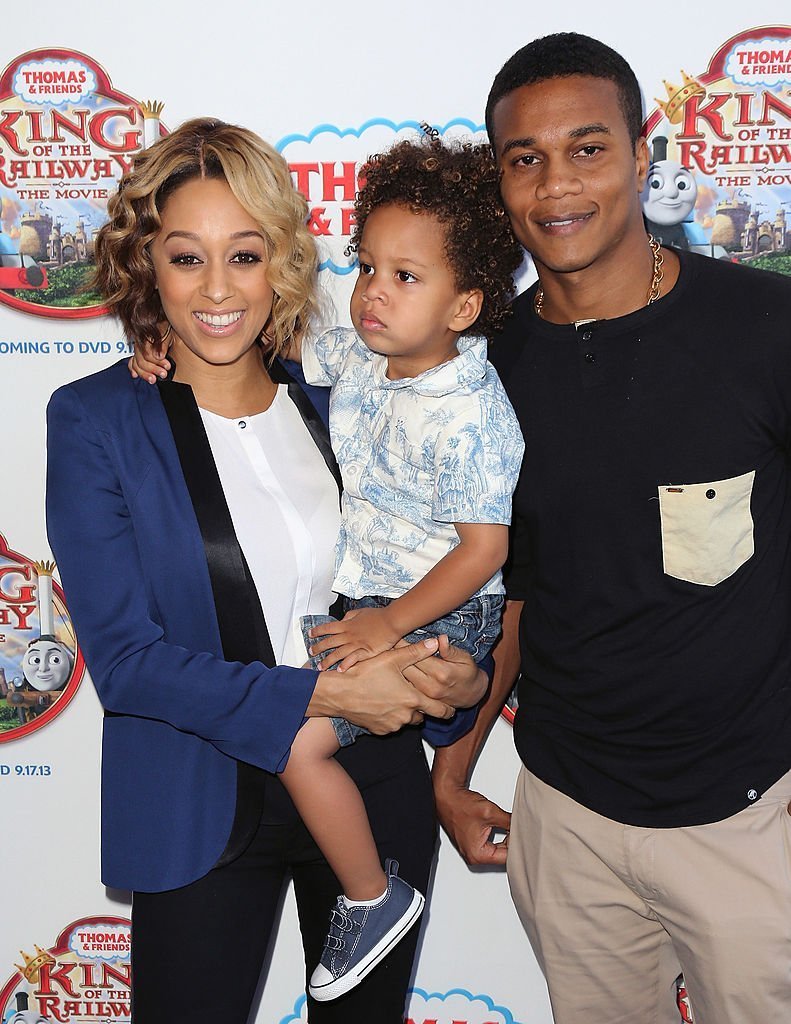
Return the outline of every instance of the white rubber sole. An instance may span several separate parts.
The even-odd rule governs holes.
[[[314,987],[312,983],[307,987],[313,999],[320,1002],[335,999],[357,986],[398,943],[418,919],[423,909],[425,901],[421,893],[415,891],[410,905],[406,913],[390,931],[384,934],[375,947],[370,950],[367,956],[342,976],[322,986]]]

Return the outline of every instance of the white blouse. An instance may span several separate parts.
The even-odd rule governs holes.
[[[257,590],[278,664],[301,666],[308,660],[299,627],[300,615],[326,613],[336,596],[332,591],[335,546],[341,522],[337,484],[288,393],[286,384],[280,384],[270,408],[259,414],[232,419],[204,410],[200,410],[238,541],[244,553]]]

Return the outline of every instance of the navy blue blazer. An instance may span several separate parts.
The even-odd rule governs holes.
[[[102,878],[111,887],[157,892],[184,885],[206,874],[223,854],[235,823],[239,763],[274,773],[282,769],[315,685],[316,671],[225,660],[205,545],[160,391],[140,380],[131,380],[124,360],[100,372],[57,389],[48,405],[47,527],[76,632],[105,712],[102,763]],[[303,393],[291,382],[288,390],[328,462],[332,459],[325,426],[306,410]],[[434,723],[429,739],[448,744],[470,727],[475,713],[466,712],[449,723]],[[185,385],[169,385],[186,391],[193,406],[192,391]]]

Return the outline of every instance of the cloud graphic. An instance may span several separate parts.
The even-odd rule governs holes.
[[[318,210],[314,225],[321,258],[319,269],[345,276],[356,269],[357,261],[344,253],[350,230],[349,211],[353,202],[359,168],[372,154],[382,152],[400,140],[420,138],[424,130],[416,120],[398,122],[374,117],[357,128],[342,128],[329,124],[320,124],[306,134],[295,133],[283,137],[275,146],[292,168],[298,186],[305,194],[312,209]],[[442,125],[430,125],[442,137],[453,140],[462,138],[478,142],[486,141],[485,127],[464,118],[455,118]]]
[[[705,228],[710,228],[713,224],[716,211],[716,205],[720,198],[719,192],[704,182],[699,182],[698,187],[698,194],[695,209],[695,219]]]
[[[0,650],[5,657],[12,662],[16,662],[21,675],[21,662],[22,658],[26,652],[29,640],[16,633],[8,632],[5,627],[2,628],[5,639]],[[29,639],[34,639],[35,637],[32,633]]]
[[[404,137],[423,134],[421,123],[413,120],[396,123],[388,119],[373,118],[367,121],[360,128],[348,128],[342,129],[327,123],[319,125],[306,135],[296,133],[287,135],[277,143],[275,148],[282,153],[285,148],[297,142],[311,143],[322,134],[332,135],[338,138],[360,138],[376,129],[383,129],[391,134],[389,141],[393,142],[392,135]],[[474,136],[482,136],[475,141],[486,141],[485,126],[476,124],[468,119],[458,118],[447,122],[443,127],[437,124],[429,126],[439,131],[440,135],[451,138]]]
[[[69,947],[77,956],[81,958],[111,961],[127,957],[130,950],[130,925],[120,925],[100,922],[76,929],[69,938]]]
[[[453,989],[445,993],[434,992],[428,993],[419,988],[413,988],[408,1003],[406,1024],[422,1024],[428,1020],[435,1021],[439,1024],[451,1024],[462,1021],[466,1024],[518,1024],[509,1009],[496,1004],[490,996],[483,994],[474,995],[465,989]]]
[[[775,86],[783,82],[791,81],[791,60],[785,60],[791,53],[791,47],[788,39],[763,38],[741,41],[728,55],[725,67],[726,72],[735,83],[748,85],[759,84]]]
[[[2,221],[4,224],[9,223],[15,223],[19,218],[22,209],[20,204],[16,199],[10,195],[4,195],[2,198]]]
[[[294,1022],[299,1022],[299,1024],[307,1024],[307,998],[305,994],[301,994],[295,1003],[293,1011],[281,1019],[279,1024],[294,1024]]]
[[[47,104],[57,106],[78,101],[94,92],[97,86],[95,74],[84,64],[76,60],[61,61],[49,60],[27,62],[19,67],[14,77],[13,89],[16,94],[29,103],[40,105]]]
[[[406,1020],[406,1024],[422,1024],[429,1020],[438,1024],[452,1024],[459,1021],[468,1024],[519,1024],[507,1008],[496,1004],[492,998],[483,994],[474,995],[465,989],[454,989],[444,993],[437,992],[429,993],[417,987],[410,990]],[[282,1018],[278,1024],[308,1024],[306,995],[302,994],[295,1002],[293,1011]],[[372,1021],[374,1016],[372,1006]]]

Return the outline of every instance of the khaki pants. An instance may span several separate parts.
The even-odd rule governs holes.
[[[592,812],[522,769],[518,777],[508,855],[508,875],[513,899],[548,983],[555,1024],[679,1024],[674,981],[683,970],[696,1024],[789,1024],[791,1015],[791,771],[754,804],[719,823],[663,830],[623,825]]]

